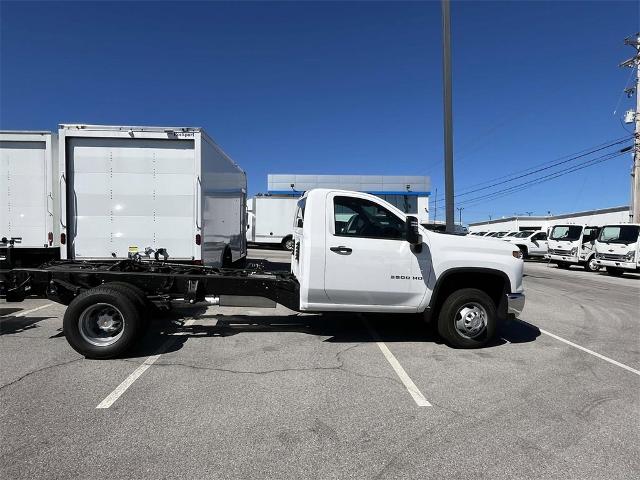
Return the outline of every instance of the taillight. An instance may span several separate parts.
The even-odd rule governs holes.
[[[196,234],[195,237],[195,242],[197,246],[201,245],[201,234]]]
[[[54,237],[53,234],[53,232],[48,232],[48,240],[49,246],[52,246]]]
[[[60,240],[61,244],[66,244],[66,235],[65,233],[61,233],[60,236]]]

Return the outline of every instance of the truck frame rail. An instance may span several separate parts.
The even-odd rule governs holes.
[[[206,301],[206,297],[218,296],[259,297],[266,298],[293,310],[299,310],[299,285],[297,280],[291,273],[284,271],[265,271],[259,268],[253,269],[227,269],[153,261],[125,259],[117,262],[61,261],[50,262],[38,268],[16,268],[7,273],[4,285],[4,293],[8,302],[19,302],[31,293],[45,291],[47,297],[59,303],[67,304],[82,292],[101,285],[113,282],[124,282],[140,289],[151,301],[168,302],[174,299],[181,299],[190,304]]]

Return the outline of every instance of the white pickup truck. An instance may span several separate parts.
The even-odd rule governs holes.
[[[380,312],[423,315],[436,321],[440,335],[452,346],[466,348],[481,347],[492,339],[499,322],[522,311],[525,300],[522,282],[523,262],[520,250],[507,242],[429,232],[420,226],[416,217],[409,216],[376,196],[363,193],[315,188],[299,200],[293,224],[295,246],[292,255],[291,272],[271,272],[176,265],[167,262],[130,259],[112,263],[66,262],[38,269],[12,270],[6,290],[7,301],[20,301],[34,285],[47,284],[49,298],[69,305],[62,326],[66,337],[76,351],[92,358],[108,358],[125,352],[142,330],[145,303],[162,301],[211,302],[222,305],[233,295],[235,305],[242,305],[240,297],[263,297],[297,311],[312,312]]]
[[[509,242],[520,249],[524,258],[533,257],[543,257],[547,254],[548,248],[547,236],[546,232],[540,231],[521,231],[511,236],[506,236],[501,239],[508,242]]]
[[[596,226],[578,225],[573,224],[571,225],[555,225],[551,230],[548,241],[548,253],[546,256],[552,263],[556,263],[559,268],[567,269],[572,265],[582,265],[587,271],[594,272],[598,271],[600,267],[596,262],[595,251],[595,241],[601,228]]]
[[[639,240],[640,228],[640,224],[620,224],[618,225],[608,225],[603,227],[595,243],[596,257],[596,263],[600,266],[606,267],[607,273],[613,276],[619,276],[623,275],[625,271],[634,272],[640,271],[640,244]]]

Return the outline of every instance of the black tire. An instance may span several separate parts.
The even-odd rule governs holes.
[[[104,359],[116,357],[128,351],[136,340],[143,329],[143,323],[138,306],[129,293],[125,293],[125,290],[115,286],[102,285],[84,292],[76,297],[70,304],[65,313],[63,321],[63,332],[68,342],[74,350],[88,358],[95,359]],[[88,340],[86,330],[81,331],[80,323],[83,316],[89,316],[90,311],[100,309],[98,308],[109,309],[121,316],[121,330],[111,343],[97,344]],[[87,320],[85,324],[92,323]]]
[[[292,236],[288,236],[283,239],[283,240],[281,245],[283,249],[289,251],[293,251],[293,250],[295,246],[295,242]]]
[[[600,269],[599,265],[595,263],[595,255],[591,255],[593,256],[589,257],[584,265],[584,269],[589,272],[596,272]]]
[[[484,346],[488,341],[492,339],[495,333],[497,325],[497,310],[493,300],[484,292],[480,290],[471,288],[464,288],[456,291],[450,294],[448,298],[443,303],[438,315],[438,331],[441,337],[451,346],[461,348],[478,348]],[[459,312],[467,306],[481,306],[485,313],[485,325],[483,329],[477,332],[477,334],[464,336],[456,327]]]
[[[103,285],[105,286],[112,287],[128,297],[136,306],[140,313],[141,318],[144,322],[144,327],[146,327],[148,323],[152,318],[155,311],[155,306],[147,298],[144,292],[137,286],[124,282],[109,282]]]
[[[624,273],[624,270],[620,268],[614,267],[606,267],[607,274],[611,276],[617,277],[621,277]]]

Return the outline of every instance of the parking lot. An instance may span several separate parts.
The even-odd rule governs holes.
[[[196,307],[177,311],[165,319],[157,319],[135,353],[128,358],[104,361],[86,360],[69,347],[60,331],[65,307],[40,298],[16,304],[0,304],[0,433],[0,473],[3,478],[331,478],[636,478],[640,466],[640,274],[616,278],[575,268],[565,272],[543,262],[527,262],[525,269],[526,307],[522,318],[503,327],[495,343],[480,350],[455,350],[441,343],[428,326],[416,319],[399,316],[303,315],[283,309]],[[250,257],[270,268],[288,268],[288,253],[276,250],[251,250]]]

